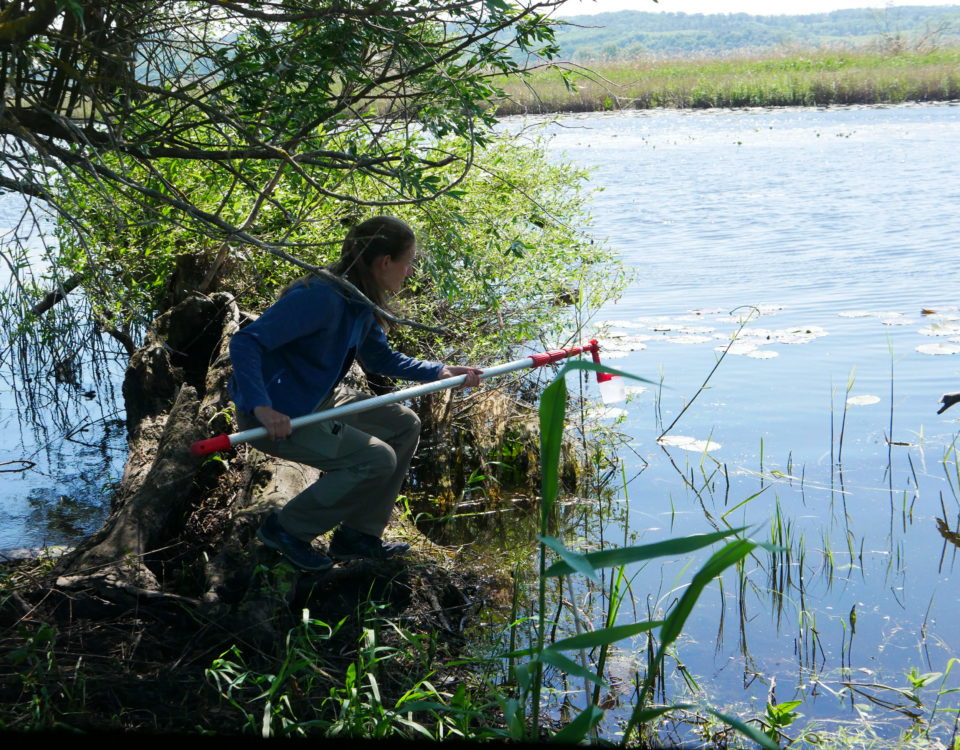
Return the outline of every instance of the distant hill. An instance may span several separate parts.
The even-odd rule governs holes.
[[[960,5],[947,6],[914,6],[834,11],[829,13],[787,16],[766,16],[743,14],[697,14],[624,11],[561,19],[570,24],[558,29],[557,38],[563,59],[585,62],[631,59],[644,56],[718,55],[755,50],[764,51],[779,47],[861,46],[878,45],[892,50],[924,48],[960,42]]]

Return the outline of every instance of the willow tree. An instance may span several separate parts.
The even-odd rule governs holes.
[[[550,57],[555,51],[548,13],[562,0],[525,0],[519,6],[500,0],[284,0],[280,2],[205,0],[11,0],[0,11],[0,70],[5,100],[0,116],[1,188],[44,200],[69,222],[78,214],[70,186],[79,184],[110,201],[119,195],[143,206],[145,217],[116,216],[116,221],[142,225],[145,220],[189,224],[193,230],[223,241],[283,254],[284,243],[265,243],[251,230],[261,207],[271,201],[277,184],[286,178],[303,181],[316,201],[387,207],[427,201],[454,188],[472,161],[437,145],[449,135],[472,146],[482,145],[493,123],[492,103],[501,94],[493,82],[496,74],[521,72],[528,56]],[[159,161],[191,163],[230,182],[230,191],[252,196],[248,214],[241,219],[193,204],[178,176],[193,181],[196,173],[157,169]],[[382,183],[386,193],[377,200],[362,200],[352,188],[358,175]],[[280,206],[292,228],[306,219],[303,206]],[[460,175],[435,174],[455,161]]]
[[[0,12],[0,68],[6,100],[0,115],[0,188],[19,193],[54,213],[59,240],[38,269],[37,254],[11,244],[0,249],[12,270],[17,304],[5,307],[35,318],[77,287],[89,304],[73,308],[124,343],[131,356],[123,389],[131,451],[109,523],[62,565],[62,586],[97,587],[114,599],[155,593],[173,581],[194,580],[185,590],[218,603],[232,573],[243,569],[251,521],[273,496],[287,497],[310,478],[287,466],[256,471],[251,461],[198,462],[185,448],[197,438],[230,426],[223,384],[230,371],[224,342],[242,321],[236,300],[244,290],[270,294],[290,264],[316,271],[346,228],[365,214],[391,212],[425,225],[439,248],[419,289],[439,293],[436,304],[413,303],[412,309],[432,315],[445,310],[465,337],[504,335],[504,316],[563,298],[564,274],[595,261],[585,259],[583,239],[564,222],[581,210],[572,179],[536,156],[513,157],[495,142],[493,114],[500,78],[556,54],[548,13],[563,0],[437,2],[432,0],[135,1],[27,0],[8,2]],[[536,251],[550,245],[562,247],[553,269]],[[459,284],[475,291],[459,308],[449,300]],[[521,316],[517,335],[536,336],[535,318]],[[518,280],[531,284],[532,296],[518,301]],[[420,347],[445,346],[435,338],[413,342]],[[482,303],[490,303],[488,315],[475,314]]]

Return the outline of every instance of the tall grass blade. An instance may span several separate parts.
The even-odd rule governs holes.
[[[605,628],[598,630],[580,634],[556,641],[544,650],[563,651],[597,647],[616,642],[624,639],[650,630],[663,624],[659,621],[650,621],[642,623],[636,623]]]
[[[541,490],[541,535],[548,532],[548,521],[557,495],[559,483],[559,464],[566,411],[567,389],[563,376],[568,368],[564,367],[560,374],[542,393],[539,410],[541,437],[541,457],[542,467]]]
[[[713,709],[707,709],[709,713],[715,716],[736,729],[742,734],[768,750],[781,750],[780,745],[771,739],[759,730],[734,717],[722,713]]]
[[[654,382],[644,378],[591,362],[583,361],[572,361],[565,364],[560,370],[554,380],[542,393],[539,408],[541,439],[541,462],[542,466],[541,501],[541,534],[547,534],[547,520],[554,504],[558,490],[560,457],[566,413],[567,390],[565,378],[566,374],[572,370],[583,370],[613,374],[650,384]]]
[[[548,743],[567,744],[576,744],[582,741],[594,726],[598,724],[603,717],[605,712],[595,705],[589,705],[580,715],[561,730],[549,738]]]
[[[720,516],[720,520],[725,520],[727,516],[748,503],[766,491],[771,485],[767,485],[755,493],[731,508]],[[761,475],[762,477],[762,470]]]
[[[662,647],[669,645],[679,636],[685,623],[704,588],[727,568],[741,560],[759,545],[753,541],[742,539],[730,543],[716,552],[694,576],[689,586],[676,606],[665,620],[660,633]]]
[[[554,380],[542,393],[539,409],[541,436],[541,488],[540,535],[547,537],[559,486],[559,464],[565,424],[567,393],[565,377],[572,369],[608,373],[652,384],[652,382],[639,377],[587,361],[572,361],[565,364],[560,370]],[[546,545],[541,543],[539,553],[539,583],[538,587],[536,647],[538,651],[544,648],[546,605]],[[531,718],[528,739],[534,742],[540,738],[540,700],[542,681],[542,674],[539,662],[533,662],[532,689],[530,695]]]
[[[615,567],[658,557],[680,555],[689,553],[710,545],[722,539],[746,531],[746,526],[712,533],[672,539],[650,544],[604,550],[579,555],[595,570],[610,567]],[[548,576],[557,576],[573,573],[575,568],[563,561],[557,561],[544,572]]]
[[[709,583],[726,569],[743,559],[754,549],[759,546],[769,549],[777,549],[773,546],[744,539],[740,539],[726,545],[711,556],[695,575],[680,600],[664,621],[660,631],[660,644],[656,655],[648,666],[648,673],[640,692],[637,702],[623,733],[622,746],[626,746],[640,721],[639,717],[645,709],[646,700],[661,669],[667,650],[679,636],[686,621],[700,595]]]

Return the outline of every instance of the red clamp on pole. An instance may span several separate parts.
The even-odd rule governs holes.
[[[576,346],[530,355],[532,361],[531,368],[538,367],[556,362],[581,353],[592,351],[595,363],[600,361],[597,358],[598,344],[596,340],[591,340],[590,344],[586,346]]]
[[[592,356],[592,361],[599,366],[601,363],[599,352],[599,345],[598,340],[592,339],[588,348],[590,349]],[[604,383],[612,379],[614,376],[608,373],[597,372],[597,383]]]
[[[530,357],[533,361],[532,367],[538,367],[561,360],[569,356],[573,353],[568,349],[559,349],[532,355]]]
[[[619,402],[624,400],[626,396],[623,378],[609,373],[597,372],[597,380],[603,402],[607,404]],[[601,364],[599,353],[599,345],[596,339],[590,341],[590,349],[592,353],[592,359],[595,364]]]

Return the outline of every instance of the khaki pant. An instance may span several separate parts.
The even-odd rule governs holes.
[[[272,441],[266,438],[250,442],[253,446],[268,454],[323,470],[324,477],[287,502],[279,514],[281,524],[289,533],[307,542],[341,523],[353,529],[381,537],[419,441],[420,420],[412,410],[399,404],[389,404],[333,420],[329,420],[297,428],[288,439]],[[340,385],[317,411],[368,398],[367,394]],[[241,412],[238,416],[238,424],[242,430],[260,426],[254,416]]]

